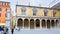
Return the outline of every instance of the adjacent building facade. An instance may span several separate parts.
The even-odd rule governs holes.
[[[0,25],[2,23],[3,24],[4,23],[5,24],[7,20],[11,19],[9,18],[10,16],[10,10],[11,10],[10,6],[10,2],[0,1]]]
[[[58,27],[60,23],[59,24],[59,19],[60,9],[51,8],[41,7],[32,6],[20,5],[16,5],[16,23],[17,27],[26,28],[33,29],[40,28],[41,29],[46,28],[44,29],[57,28],[57,27],[60,28]]]

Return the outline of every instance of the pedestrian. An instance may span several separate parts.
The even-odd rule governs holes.
[[[8,28],[6,28],[6,34],[8,34]]]
[[[15,27],[15,23],[14,23],[13,19],[12,19],[10,24],[11,32],[13,34],[14,32]]]
[[[11,29],[12,34],[13,34],[14,30],[14,28]]]
[[[11,33],[13,34],[14,32],[14,30],[15,26],[14,26],[12,27],[11,28]]]
[[[4,26],[4,34],[6,34],[6,26]]]

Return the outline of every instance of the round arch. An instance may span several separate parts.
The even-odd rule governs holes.
[[[45,19],[42,19],[42,27],[46,27],[46,23]]]
[[[23,21],[20,17],[17,22],[17,27],[22,27],[23,25]]]
[[[40,20],[38,19],[36,19],[35,25],[36,27],[40,27]]]
[[[57,20],[55,21],[56,27],[59,22],[59,20]]]
[[[47,20],[47,28],[50,28],[50,20]]]
[[[54,27],[55,25],[54,20],[51,20],[51,26]]]
[[[30,29],[34,29],[34,19],[30,19]]]
[[[28,19],[24,19],[24,27],[28,27],[29,25],[29,20]]]

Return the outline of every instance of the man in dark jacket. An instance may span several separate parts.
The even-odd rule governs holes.
[[[12,34],[13,34],[14,30],[14,28],[11,29]]]

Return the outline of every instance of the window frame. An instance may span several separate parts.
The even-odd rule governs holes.
[[[6,12],[5,17],[7,17],[7,13]]]
[[[33,16],[37,16],[37,12],[38,12],[37,8],[33,8],[32,11]],[[36,15],[33,14],[36,13]]]
[[[0,12],[0,16],[1,18],[1,14]]]
[[[56,10],[53,10],[53,17],[56,17]]]
[[[21,10],[21,15],[26,16],[26,7],[22,7]]]
[[[2,11],[2,8],[0,8],[0,11]]]
[[[44,9],[44,16],[47,16],[48,12],[48,9]]]

